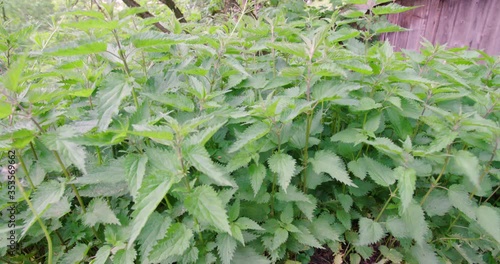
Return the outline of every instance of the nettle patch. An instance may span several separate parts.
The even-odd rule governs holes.
[[[367,261],[422,263],[494,263],[499,261],[500,238],[499,187],[499,113],[500,59],[478,52],[426,44],[420,53],[412,51],[394,52],[390,44],[373,41],[377,35],[402,29],[389,23],[380,15],[408,10],[395,4],[374,7],[368,14],[347,8],[323,12],[306,8],[302,1],[288,1],[277,8],[262,9],[258,20],[245,16],[224,25],[171,24],[173,35],[150,30],[146,22],[133,15],[141,10],[127,9],[119,12],[104,4],[99,12],[90,10],[70,12],[53,32],[34,31],[33,26],[17,30],[2,29],[2,55],[8,69],[2,77],[0,101],[2,164],[7,164],[7,150],[16,150],[15,197],[18,246],[13,255],[8,252],[8,218],[2,217],[1,261],[24,261],[52,263],[281,263],[288,261],[307,263],[315,248],[333,250],[337,261],[356,263]],[[11,206],[6,182],[1,187],[1,209]]]

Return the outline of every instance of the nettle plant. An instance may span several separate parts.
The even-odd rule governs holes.
[[[394,3],[374,7],[366,13],[344,7],[329,12],[306,8],[302,1],[287,1],[278,7],[261,10],[258,20],[244,16],[223,24],[180,24],[171,19],[172,34],[157,33],[148,26],[155,21],[142,20],[134,16],[143,9],[126,9],[119,12],[103,3],[92,10],[70,12],[50,31],[35,31],[33,26],[11,31],[3,27],[1,49],[7,70],[2,77],[0,112],[1,123],[0,146],[4,152],[15,149],[19,166],[16,176],[17,236],[18,247],[14,255],[7,254],[7,219],[2,217],[1,262],[72,263],[283,263],[307,262],[315,249],[331,249],[338,262],[450,263],[497,263],[500,247],[499,179],[499,113],[500,59],[481,52],[425,45],[420,53],[412,51],[394,52],[390,44],[374,41],[380,33],[403,30],[388,23],[382,15],[408,10]],[[10,206],[5,182],[1,189],[1,209]],[[7,164],[8,157],[2,153],[2,164]]]

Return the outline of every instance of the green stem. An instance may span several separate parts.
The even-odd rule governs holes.
[[[492,193],[482,204],[484,204],[490,200],[500,188],[500,184]]]
[[[441,170],[440,173],[435,181],[435,182],[432,183],[431,186],[427,192],[422,199],[420,203],[421,207],[423,205],[430,194],[437,186],[445,171],[450,159],[450,155],[449,155],[451,147],[451,145],[450,143],[447,147],[446,155],[445,161]]]
[[[19,155],[18,157],[22,168],[25,174],[25,176],[29,183],[31,188],[34,190],[36,189],[32,181],[28,171],[25,163],[22,157],[22,152],[19,150],[18,149]]]
[[[392,198],[396,196],[396,193],[398,189],[398,187],[393,191],[391,191],[391,193],[389,197],[385,203],[383,207],[376,218],[375,219],[374,221],[377,222],[378,222],[378,221],[381,217],[383,213],[386,209],[388,205],[392,199]]]
[[[276,188],[277,174],[275,173],[273,173],[273,179],[272,186],[271,199],[270,204],[271,210],[270,215],[273,216],[274,216],[274,201]]]
[[[101,165],[102,165],[103,161],[101,153],[101,150],[99,146],[96,146],[96,151],[98,160],[98,164]]]
[[[172,210],[173,207],[172,206],[168,199],[167,195],[165,195],[164,198],[165,201],[169,210]]]
[[[75,185],[74,184],[70,184],[71,187],[79,203],[82,210],[82,214],[84,214],[87,212],[83,201]],[[65,166],[60,157],[57,151],[53,151],[53,153],[55,156],[57,161],[62,169],[65,176],[67,180],[70,180],[71,177]],[[93,226],[91,229],[95,237],[99,240],[100,240],[96,231]]]
[[[307,177],[308,155],[308,151],[309,139],[312,122],[312,110],[307,113],[307,120],[305,137],[305,144],[303,152],[303,168],[304,166],[303,173],[303,183],[302,181],[303,188],[303,192],[307,194]]]
[[[494,158],[495,157],[498,145],[498,140],[496,140],[495,145],[495,146],[488,162],[486,165],[484,170],[480,177],[479,181],[479,185],[481,183],[486,175],[489,171]],[[471,194],[470,194],[469,198],[472,198],[474,195],[478,190],[477,186]]]
[[[32,142],[30,142],[30,148],[33,154],[35,160],[38,160],[38,157],[34,148],[34,146]]]
[[[14,177],[16,184],[21,192],[22,195],[28,206],[32,212],[36,220],[39,224],[45,236],[47,241],[48,251],[48,258],[47,262],[48,264],[52,264],[53,263],[52,258],[53,254],[52,241],[50,235],[47,228],[43,222],[40,218],[24,189],[23,187],[17,178],[18,177]]]

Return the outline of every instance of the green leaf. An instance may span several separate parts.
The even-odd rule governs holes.
[[[428,216],[430,217],[435,216],[442,216],[449,212],[450,208],[451,210],[452,205],[449,199],[446,191],[442,190],[437,190],[435,189],[428,197],[424,204],[423,203],[423,208]]]
[[[242,263],[263,264],[270,264],[271,262],[264,256],[255,252],[255,250],[249,246],[243,247],[239,246],[236,250],[233,257],[233,263]]]
[[[393,170],[392,170],[384,165],[368,157],[363,157],[363,158],[359,160],[358,159],[358,163],[361,160],[361,162],[366,170],[368,174],[375,182],[376,183],[382,186],[389,186],[395,183],[395,178]]]
[[[346,194],[338,194],[337,197],[338,200],[341,204],[343,209],[347,212],[349,212],[353,204],[353,200],[351,196]]]
[[[266,167],[262,164],[251,164],[248,169],[249,176],[251,185],[254,192],[254,196],[256,196],[261,187],[261,186],[266,175]]]
[[[373,220],[364,217],[359,220],[359,236],[358,245],[369,245],[377,242],[385,236],[385,233],[382,227],[379,223],[373,221]]]
[[[320,249],[324,249],[318,240],[311,233],[304,225],[298,225],[297,228],[301,231],[292,233],[292,237],[293,237],[300,243],[307,246]]]
[[[185,43],[185,42],[197,40],[199,37],[193,35],[181,34],[165,34],[161,32],[149,31],[143,32],[132,36],[131,41],[135,47],[140,48],[155,48],[154,50],[158,51],[165,50],[170,45],[181,43]]]
[[[148,160],[147,155],[139,155],[131,153],[132,154],[128,154],[124,161],[125,173],[125,177],[127,181],[130,194],[135,201],[137,193],[142,184],[143,179],[146,171],[146,164]]]
[[[23,72],[26,65],[26,59],[23,55],[23,57],[21,57],[13,63],[7,71],[2,78],[5,88],[16,93],[22,92],[21,91],[25,88],[19,84],[21,84],[23,80],[22,75],[23,77]]]
[[[401,263],[403,260],[403,255],[395,249],[393,248],[389,248],[383,245],[378,248],[383,256],[394,263]]]
[[[353,108],[354,111],[366,111],[379,108],[383,106],[379,103],[376,103],[372,98],[366,97],[364,97],[359,100],[359,105],[358,105],[354,107]]]
[[[312,221],[314,215],[314,211],[316,208],[316,200],[312,197],[314,196],[309,196],[309,201],[305,202],[301,201],[296,202],[296,204],[299,209],[309,221]],[[312,199],[312,203],[311,201]]]
[[[460,150],[453,155],[454,162],[457,169],[457,174],[464,175],[477,187],[475,188],[480,188],[479,183],[480,185],[480,173],[481,169],[478,158],[470,152],[464,150]]]
[[[120,225],[120,222],[105,200],[101,198],[94,198],[89,204],[87,208],[87,212],[83,216],[83,221],[85,225],[90,226],[94,226],[99,223],[106,224],[115,224]]]
[[[98,131],[104,131],[108,126],[111,122],[112,118],[117,114],[122,100],[126,97],[132,92],[133,86],[125,79],[125,75],[117,73],[110,73],[106,78],[102,85],[103,87],[98,91],[96,96],[99,100],[97,107],[97,111],[100,117],[98,124]]]
[[[112,160],[105,164],[105,166],[93,167],[87,174],[82,177],[78,177],[70,182],[68,182],[72,184],[85,185],[93,184],[91,185],[99,185],[108,183],[113,184],[117,184],[125,181],[124,174],[125,174],[123,162],[125,160],[121,157],[120,159]],[[113,178],[108,176],[113,175]]]
[[[246,145],[264,136],[269,132],[270,128],[270,126],[262,122],[257,122],[249,126],[240,136],[239,134],[238,140],[229,147],[228,152],[232,153],[237,151]]]
[[[278,183],[282,188],[286,192],[288,186],[295,171],[295,166],[296,162],[290,155],[283,153],[275,153],[270,157],[268,161],[269,167],[271,171],[278,174]]]
[[[364,180],[367,174],[367,169],[364,162],[363,163],[363,158],[360,159],[351,161],[347,164],[348,169],[357,177],[362,180]]]
[[[65,263],[72,264],[81,263],[84,259],[87,253],[90,248],[88,245],[82,244],[77,244],[75,246],[62,256],[60,263]]]
[[[132,264],[136,263],[134,261],[136,258],[137,253],[135,249],[133,248],[131,249],[121,249],[115,253],[113,260],[114,263]]]
[[[178,109],[183,111],[190,112],[194,111],[194,104],[192,100],[188,97],[182,94],[178,93],[156,94],[143,93],[146,97],[154,101],[156,101],[166,105],[171,106]]]
[[[402,6],[398,4],[394,3],[390,3],[390,4],[379,6],[376,7],[372,9],[372,12],[377,15],[381,15],[392,14],[401,13],[418,7],[415,6],[409,7]]]
[[[393,143],[390,139],[386,138],[377,137],[372,141],[367,141],[369,140],[363,141],[367,144],[374,146],[376,149],[385,154],[391,155],[392,154],[401,155],[403,151],[400,147]]]
[[[38,186],[31,199],[34,208],[38,216],[42,216],[47,209],[54,204],[59,202],[63,196],[64,192],[65,184],[52,180],[50,181],[44,182]],[[26,220],[21,237],[25,237],[24,236],[31,226],[35,223],[36,219],[32,212],[28,210],[29,214]]]
[[[453,206],[459,210],[467,216],[472,219],[476,219],[476,214],[477,206],[469,197],[468,193],[463,185],[451,185],[448,190],[448,196],[449,200]]]
[[[289,233],[288,232],[288,231],[282,228],[277,228],[274,232],[274,234],[272,242],[272,246],[271,250],[275,250],[287,241]]]
[[[259,226],[256,222],[249,218],[244,217],[240,217],[236,222],[236,223],[240,228],[242,230],[264,230],[261,226]]]
[[[196,169],[205,174],[217,184],[221,186],[233,186],[233,185],[224,169],[214,163],[210,158],[209,154],[206,149],[202,146],[198,144],[183,146],[183,153],[185,157]]]
[[[416,241],[418,245],[424,245],[424,237],[428,230],[427,221],[426,223],[424,213],[421,207],[417,204],[413,202],[408,207],[406,211],[402,214],[402,218],[405,224],[408,229],[409,235]]]
[[[158,241],[158,242],[151,252],[149,257],[151,261],[155,262],[159,262],[173,256],[181,255],[189,248],[193,234],[192,230],[188,228],[182,223],[175,223],[170,226],[164,238]]]
[[[153,174],[146,176],[141,187],[138,192],[137,198],[133,209],[131,227],[131,234],[128,243],[129,248],[133,246],[135,240],[138,236],[145,225],[148,219],[158,205],[163,199],[175,181],[169,174],[158,176]]]
[[[402,208],[402,213],[406,210],[412,201],[414,192],[416,187],[416,173],[414,169],[408,168],[399,167],[395,169],[395,175],[399,175],[398,182],[398,187]]]
[[[338,241],[340,236],[339,232],[334,228],[333,228],[331,223],[332,223],[334,219],[334,215],[324,214],[323,214],[313,220],[310,228],[311,232],[317,240],[318,239],[321,243],[332,241]]]
[[[111,247],[108,245],[104,245],[100,247],[96,254],[93,262],[91,263],[94,264],[105,264],[109,257],[111,253]]]
[[[219,233],[216,238],[217,250],[222,263],[225,264],[230,264],[237,246],[237,244],[236,240],[229,235],[225,233]]]
[[[49,149],[53,151],[57,151],[62,160],[64,165],[68,166],[72,164],[76,166],[83,174],[87,174],[85,163],[87,154],[84,148],[70,141],[66,135],[64,131],[59,131],[55,132],[47,132],[41,136],[41,140]]]
[[[432,264],[436,264],[441,263],[436,256],[434,249],[428,244],[424,243],[425,244],[417,244],[413,246],[412,247],[410,253],[415,257],[418,262],[419,263]]]
[[[140,244],[139,249],[141,253],[141,263],[148,263],[150,262],[148,258],[153,246],[157,244],[157,240],[163,239],[166,233],[172,222],[171,218],[164,214],[161,214],[157,212],[153,212],[147,221],[145,225],[137,239]]]
[[[133,131],[129,131],[126,133],[130,134],[149,138],[160,143],[168,143],[173,140],[173,132],[171,128],[167,126],[157,126],[142,124],[135,124],[131,126],[135,129]]]
[[[104,29],[111,30],[116,28],[119,26],[119,22],[115,20],[108,21],[95,19],[88,19],[86,20],[81,20],[77,22],[64,23],[60,25],[62,26],[60,27],[67,28],[72,28],[82,30],[100,29]]]
[[[12,114],[12,107],[9,103],[2,101],[0,101],[0,119],[4,118]]]
[[[50,48],[44,51],[44,55],[55,56],[72,56],[85,55],[103,52],[107,50],[107,42],[92,42],[82,43],[72,42],[68,43],[62,44],[57,47]]]
[[[372,68],[368,65],[364,63],[357,60],[349,60],[345,61],[339,61],[338,63],[347,69],[360,73],[368,75],[373,73],[373,72]]]
[[[302,43],[292,43],[280,42],[276,42],[274,43],[267,43],[268,47],[272,48],[284,53],[294,55],[298,57],[306,58],[307,56],[306,46]]]
[[[208,224],[215,227],[220,230],[231,234],[230,225],[229,227],[228,217],[221,201],[212,187],[206,185],[202,185],[195,188],[192,192],[188,194],[184,201],[184,204],[189,213],[196,217],[200,222]]]
[[[325,173],[329,174],[332,178],[337,180],[347,185],[357,187],[352,181],[349,176],[346,170],[345,165],[341,159],[333,152],[324,150],[316,151],[314,158],[310,160],[315,173],[319,174],[321,173]]]
[[[500,215],[497,208],[493,208],[488,206],[482,205],[477,208],[477,221],[482,228],[492,237],[496,240],[497,243],[500,243]]]

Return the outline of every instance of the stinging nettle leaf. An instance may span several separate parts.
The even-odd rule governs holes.
[[[99,90],[97,94],[97,98],[99,98],[99,102],[97,106],[97,111],[99,114],[100,118],[98,122],[98,131],[104,131],[108,126],[111,122],[112,118],[117,114],[122,100],[126,97],[132,92],[133,86],[126,80],[126,76],[122,74],[114,73],[110,73],[106,78],[103,84],[103,88]]]
[[[98,250],[95,256],[93,264],[105,264],[111,254],[111,247],[108,245],[104,245]]]
[[[497,243],[500,243],[500,214],[497,208],[493,208],[488,206],[482,205],[476,209],[477,215],[477,220],[479,224],[489,235],[495,239]]]
[[[225,233],[219,233],[216,238],[217,250],[220,258],[223,264],[230,264],[237,246],[237,243],[235,239],[229,235]]]
[[[138,191],[142,184],[146,169],[146,164],[148,160],[147,155],[128,154],[124,161],[125,172],[125,176],[127,180],[129,189],[131,196],[135,199]]]
[[[451,185],[448,190],[448,196],[449,200],[453,206],[459,210],[467,216],[472,219],[476,219],[476,214],[477,206],[469,197],[468,193],[463,185]]]
[[[398,182],[398,188],[401,201],[402,209],[403,213],[407,209],[410,204],[412,200],[416,185],[416,173],[414,169],[408,168],[399,167],[395,169],[395,174],[399,175]]]
[[[385,236],[385,233],[382,227],[379,223],[373,221],[373,220],[364,217],[360,219],[359,224],[359,239],[357,244],[360,245],[369,245],[377,242]]]
[[[389,186],[395,183],[395,178],[393,170],[382,164],[368,157],[364,157],[360,159],[359,158],[358,163],[361,162],[366,170],[368,174],[375,182],[376,183],[382,186]]]
[[[480,180],[480,173],[481,167],[480,167],[478,158],[470,152],[464,150],[460,150],[453,155],[454,162],[458,169],[457,174],[465,175],[477,188],[479,188]]]
[[[296,163],[292,156],[284,153],[275,153],[270,157],[268,161],[269,167],[271,171],[278,174],[278,183],[286,193],[288,186],[295,171],[295,165]]]
[[[184,201],[184,204],[189,213],[198,219],[201,223],[205,223],[215,227],[220,230],[231,234],[230,225],[229,227],[228,217],[226,212],[221,201],[212,187],[206,185],[202,185],[195,188],[192,192],[188,194]]]
[[[402,213],[402,217],[403,221],[408,229],[409,235],[416,241],[418,245],[423,245],[425,241],[424,240],[424,236],[428,230],[427,222],[425,220],[424,212],[418,203],[412,202],[404,213]]]
[[[233,184],[228,177],[227,173],[225,172],[223,168],[215,164],[211,159],[206,149],[200,145],[196,144],[194,145],[189,145],[183,148],[183,153],[185,157],[196,169],[205,174],[217,184],[221,186],[233,186]]]
[[[155,262],[159,262],[173,256],[181,255],[189,248],[191,240],[193,236],[192,230],[188,228],[182,223],[173,223],[169,228],[164,238],[158,241],[158,242],[153,248],[149,256],[150,260]]]
[[[83,44],[75,43],[69,43],[63,44],[58,47],[50,48],[44,51],[44,54],[52,56],[70,56],[85,55],[103,52],[107,51],[107,43],[103,42],[89,42],[87,43],[81,43]]]
[[[246,145],[264,136],[269,132],[270,128],[270,126],[262,122],[256,122],[250,126],[240,135],[238,140],[229,147],[228,152],[232,153],[237,151]]]
[[[262,164],[251,164],[248,169],[249,176],[251,185],[254,192],[254,196],[256,196],[261,187],[261,186],[266,175],[266,167]]]
[[[132,247],[136,238],[137,238],[145,225],[148,219],[158,205],[163,199],[173,184],[175,180],[169,175],[155,176],[157,175],[147,175],[143,181],[142,185],[138,192],[138,195],[134,207],[134,212],[132,213],[131,234],[128,243],[128,247]]]
[[[90,203],[88,207],[86,212],[83,217],[83,222],[88,226],[94,226],[99,223],[106,224],[114,224],[121,225],[120,222],[106,201],[100,198],[94,198]]]
[[[345,165],[341,159],[334,153],[330,151],[322,150],[316,152],[314,158],[310,160],[314,170],[317,174],[324,173],[329,174],[332,178],[337,180],[345,184],[350,186],[357,187],[352,181],[349,176],[346,170]]]

